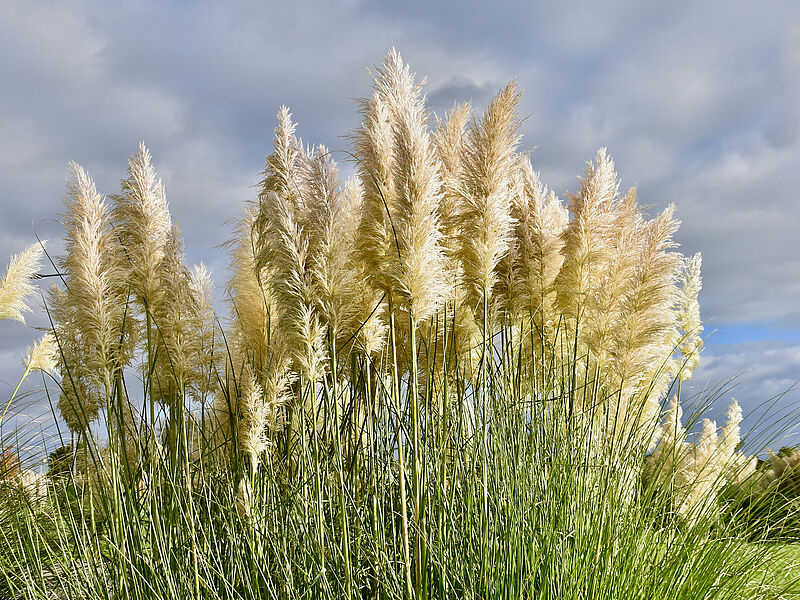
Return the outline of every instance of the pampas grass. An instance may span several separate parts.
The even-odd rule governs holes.
[[[130,157],[128,168],[128,177],[121,182],[122,193],[112,197],[114,201],[113,217],[120,246],[125,249],[124,256],[133,292],[148,311],[148,306],[158,301],[160,292],[158,266],[164,256],[166,243],[171,229],[171,219],[168,209],[164,187],[156,173],[149,150],[141,142],[138,152]]]
[[[513,318],[524,322],[531,317],[538,331],[535,339],[550,339],[558,324],[555,302],[556,293],[555,282],[564,260],[561,250],[563,246],[562,235],[568,221],[568,212],[559,199],[541,183],[528,157],[520,157],[516,175],[520,179],[512,208],[512,216],[515,221],[512,249],[509,253],[510,284],[507,289],[508,299],[505,303]]]
[[[359,195],[352,189],[341,189],[335,162],[331,159],[330,154],[324,146],[319,146],[314,154],[303,163],[302,184],[302,200],[308,215],[309,245],[313,249],[310,266],[321,320],[339,345],[346,343],[355,329],[357,310],[356,295],[358,291],[356,280],[357,273],[353,259],[356,235],[352,215],[358,208]]]
[[[205,264],[201,263],[192,268],[190,275],[190,295],[193,301],[190,306],[190,313],[188,317],[190,328],[189,336],[193,339],[192,349],[194,354],[189,361],[190,372],[188,380],[195,397],[203,403],[214,389],[216,382],[216,366],[217,358],[222,355],[219,338],[217,331],[217,319],[214,307],[213,282]]]
[[[26,371],[41,371],[47,373],[52,373],[56,371],[58,359],[58,348],[54,334],[48,330],[32,347],[28,348],[24,361]]]
[[[370,99],[361,100],[362,125],[354,134],[357,168],[363,187],[363,196],[357,242],[357,250],[371,284],[378,289],[386,290],[390,287],[382,267],[395,251],[395,234],[390,217],[395,198],[392,174],[394,170],[394,141],[390,108],[387,99],[376,90]]]
[[[37,243],[31,246],[21,253],[12,258],[0,283],[0,319],[12,319],[24,324],[25,320],[23,313],[30,310],[26,302],[27,298],[33,292],[34,287],[31,281],[40,267],[43,253],[42,245]]]
[[[90,423],[99,413],[102,399],[94,384],[98,377],[105,374],[89,373],[82,358],[86,351],[85,342],[80,335],[79,323],[76,306],[70,302],[67,292],[53,284],[49,289],[48,309],[55,324],[54,331],[59,351],[59,370],[62,382],[60,387],[57,405],[60,414],[69,429],[74,432],[84,432]]]
[[[67,302],[74,310],[75,325],[83,341],[83,362],[87,373],[99,375],[98,384],[110,387],[111,371],[124,368],[131,355],[130,327],[126,331],[125,324],[131,321],[124,318],[127,301],[127,290],[120,262],[121,247],[117,246],[110,230],[109,219],[105,202],[86,171],[73,162],[70,166],[72,176],[67,185],[68,195],[66,202],[67,214],[65,220],[66,238],[63,268],[67,292]]]
[[[270,358],[270,345],[277,322],[275,302],[269,284],[271,276],[268,270],[257,266],[258,242],[255,226],[256,214],[251,208],[236,224],[236,234],[230,244],[231,272],[227,289],[227,296],[231,307],[232,321],[229,344],[234,355],[246,357],[259,372]]]
[[[144,145],[131,157],[121,193],[104,200],[85,171],[74,165],[68,186],[65,256],[54,261],[65,286],[52,285],[45,304],[52,326],[27,357],[26,369],[49,372],[57,387],[57,410],[73,435],[69,464],[28,511],[0,511],[0,577],[18,597],[50,593],[54,572],[65,597],[340,598],[460,597],[471,598],[762,598],[769,586],[754,575],[770,556],[755,528],[743,523],[736,503],[768,475],[753,474],[754,459],[742,453],[741,410],[734,401],[724,428],[682,413],[681,382],[690,377],[701,355],[700,256],[686,259],[676,251],[674,206],[649,218],[633,190],[622,194],[612,158],[601,148],[566,205],[541,182],[529,155],[520,148],[519,92],[514,81],[505,86],[478,117],[464,104],[432,123],[421,82],[393,49],[373,75],[372,93],[360,103],[361,124],[352,136],[355,177],[341,183],[333,152],[322,146],[303,146],[288,108],[282,106],[257,196],[234,222],[226,296],[230,316],[216,316],[210,272],[202,265],[187,269],[181,236],[171,220],[163,187]],[[40,251],[34,247],[14,260],[2,284],[3,314],[20,320]]]
[[[702,259],[701,254],[698,253],[685,261],[681,276],[680,295],[678,301],[677,312],[678,331],[682,333],[680,345],[681,361],[679,368],[679,376],[681,380],[689,378],[699,362],[703,342],[701,336],[703,329],[698,298],[702,285],[701,269]]]
[[[462,266],[467,292],[467,303],[475,310],[480,323],[484,309],[480,302],[485,302],[488,309],[497,278],[496,268],[510,246],[513,226],[511,186],[516,157],[515,152],[519,140],[517,108],[521,97],[517,91],[515,82],[510,82],[491,102],[481,120],[473,119],[461,152],[462,169],[461,196],[457,210],[459,225],[457,255]]]
[[[569,208],[572,217],[563,233],[563,250],[564,262],[555,282],[558,310],[570,324],[581,322],[587,303],[598,290],[610,249],[606,236],[611,226],[610,209],[618,188],[613,160],[608,156],[604,148],[598,152],[594,163],[588,163],[580,192],[570,196]]]
[[[183,246],[178,229],[174,226],[168,234],[157,269],[159,294],[156,301],[149,305],[157,330],[155,337],[155,353],[156,357],[153,376],[153,388],[156,399],[168,405],[175,397],[182,398],[187,388],[191,383],[190,378],[194,370],[192,365],[198,363],[196,346],[201,340],[197,337],[192,325],[194,320],[197,301],[194,295],[189,272],[185,265]]]

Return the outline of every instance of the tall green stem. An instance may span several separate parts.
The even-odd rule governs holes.
[[[482,421],[481,425],[482,433],[482,459],[483,514],[481,568],[484,592],[488,594],[488,565],[489,543],[489,507],[488,482],[488,360],[491,355],[491,349],[489,345],[490,338],[488,328],[488,289],[484,283],[483,294],[483,355],[481,365],[481,387]]]
[[[338,399],[336,341],[335,332],[329,332],[330,359],[331,365],[331,398],[333,402],[332,409],[334,413],[336,430],[334,440],[336,445],[338,478],[340,487],[339,494],[339,500],[343,537],[343,552],[345,563],[345,574],[347,595],[348,599],[352,598],[352,576],[350,560],[350,546],[348,522],[345,501],[345,487],[343,473],[343,465],[341,435],[341,428],[338,405]]]
[[[413,438],[412,442],[413,496],[413,513],[415,534],[415,553],[414,557],[415,577],[415,592],[417,598],[423,597],[424,546],[423,541],[423,534],[425,530],[424,519],[424,513],[422,509],[422,483],[420,441],[420,429],[417,346],[416,337],[416,324],[413,314],[409,314],[411,363],[410,368],[410,398],[412,417]]]
[[[403,545],[406,591],[408,597],[413,599],[410,552],[409,548],[408,517],[405,478],[405,464],[401,422],[402,414],[399,403],[400,391],[399,375],[397,365],[396,328],[394,316],[394,307],[390,296],[390,305],[389,309],[390,319],[390,330],[392,353],[393,386],[392,393],[396,417],[396,429],[398,449],[399,473],[399,483],[400,491]]]
[[[321,460],[317,428],[316,391],[315,381],[312,378],[309,382],[310,403],[312,412],[311,432],[314,457],[314,472],[316,492],[316,501],[318,528],[317,527],[319,559],[322,574],[321,581],[326,582],[325,539],[324,530],[323,497],[321,477]],[[301,433],[305,436],[305,431]]]

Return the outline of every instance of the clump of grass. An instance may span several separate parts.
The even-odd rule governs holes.
[[[675,251],[673,207],[650,219],[639,205],[634,190],[621,194],[612,158],[602,149],[588,167],[580,189],[565,205],[540,182],[527,155],[520,152],[519,92],[514,81],[503,88],[479,118],[467,106],[455,107],[433,134],[421,85],[394,50],[374,75],[373,95],[361,101],[362,124],[353,135],[357,177],[343,184],[328,149],[303,147],[288,108],[282,108],[256,202],[246,206],[230,243],[229,320],[219,327],[212,306],[213,284],[203,266],[190,271],[149,152],[142,144],[109,207],[79,166],[69,185],[66,256],[57,264],[66,287],[53,286],[48,306],[60,372],[55,379],[60,415],[77,437],[67,469],[51,481],[49,499],[3,515],[1,572],[13,594],[32,598],[56,589],[71,597],[337,598],[342,597],[741,598],[743,589],[764,595],[768,582],[752,580],[770,555],[749,524],[719,509],[728,488],[748,481],[749,462],[738,452],[741,412],[734,403],[721,436],[711,421],[690,445],[681,418],[680,386],[697,364],[702,326],[699,316],[700,258],[686,259]],[[127,384],[133,366],[141,375],[140,395]]]

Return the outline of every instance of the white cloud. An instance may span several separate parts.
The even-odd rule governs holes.
[[[788,341],[770,340],[721,345],[713,344],[713,335],[706,347],[700,364],[686,390],[689,394],[707,390],[721,390],[708,414],[720,424],[725,422],[724,415],[731,397],[735,397],[742,407],[746,417],[743,423],[743,431],[755,430],[751,437],[751,442],[757,449],[766,445],[775,450],[782,446],[800,443],[800,362],[800,345]],[[787,415],[792,415],[787,424],[779,421]]]

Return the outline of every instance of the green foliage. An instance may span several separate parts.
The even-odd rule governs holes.
[[[340,423],[315,424],[304,410],[287,433],[274,435],[256,472],[214,459],[212,436],[194,435],[185,459],[161,452],[160,432],[146,429],[143,453],[150,456],[139,473],[126,474],[124,452],[106,453],[105,477],[78,475],[53,485],[46,507],[20,505],[0,533],[3,546],[2,574],[13,597],[34,598],[58,589],[68,598],[399,598],[406,597],[402,511],[417,512],[424,528],[410,532],[413,584],[421,596],[436,598],[761,598],[788,588],[790,577],[774,585],[773,547],[759,543],[748,523],[702,519],[690,524],[653,517],[671,511],[669,496],[641,486],[638,473],[646,451],[633,435],[601,447],[592,442],[594,420],[575,417],[575,394],[586,402],[586,391],[570,387],[571,373],[539,372],[538,381],[523,376],[511,346],[487,365],[487,391],[425,379],[420,382],[420,504],[409,494],[405,510],[400,489],[401,467],[411,476],[411,418],[408,380],[374,380],[368,360],[358,364],[363,377],[344,387],[328,377],[315,387],[318,407],[341,406]],[[369,412],[360,429],[340,425],[361,408]],[[65,447],[52,454],[51,469],[55,474],[72,451]],[[299,381],[292,393],[309,397],[312,384]],[[202,423],[183,427],[203,432]]]
[[[800,447],[784,447],[779,452],[760,462],[757,471],[741,485],[729,487],[726,496],[726,510],[729,518],[741,522],[746,522],[751,535],[778,540],[796,542],[800,541],[800,460]]]
[[[63,445],[52,452],[48,454],[48,468],[47,475],[51,480],[64,479],[69,478],[72,470],[73,456],[73,449],[72,445]]]

